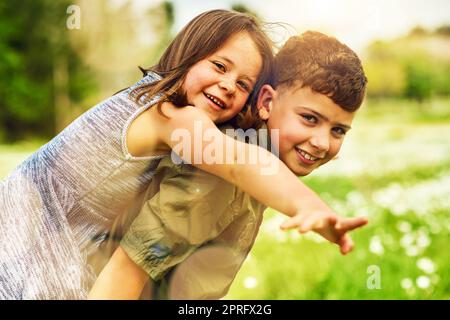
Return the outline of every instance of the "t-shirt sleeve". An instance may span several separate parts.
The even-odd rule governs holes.
[[[233,208],[232,204],[237,192],[236,187],[220,178],[186,164],[176,166],[168,156],[161,161],[149,188],[151,192],[145,201],[139,213],[130,226],[120,244],[132,260],[146,271],[153,280],[158,280],[170,269],[184,260],[201,245],[217,235],[226,227],[222,224],[231,222]],[[228,219],[223,219],[223,215],[227,215]]]
[[[242,193],[242,210],[233,220],[218,236],[199,248],[173,269],[169,276],[164,278],[166,285],[158,293],[162,296],[167,298],[179,300],[198,300],[221,299],[228,293],[230,287],[253,245],[263,217],[263,212],[265,208],[262,204]]]

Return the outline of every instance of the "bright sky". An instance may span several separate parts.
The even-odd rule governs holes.
[[[290,35],[310,29],[318,30],[337,37],[355,50],[360,51],[367,44],[375,39],[386,38],[393,38],[406,33],[417,24],[427,28],[434,28],[439,25],[450,24],[450,0],[444,0],[263,0],[173,0],[175,7],[175,17],[176,21],[175,32],[179,31],[185,24],[198,14],[207,10],[221,8],[229,9],[233,3],[242,3],[252,10],[256,12],[267,22],[286,22],[294,27],[287,32],[282,30],[278,31],[281,35],[278,40],[282,41]],[[133,0],[132,2],[135,6],[140,8],[154,5],[162,0]],[[124,2],[127,0],[109,0],[113,2]]]

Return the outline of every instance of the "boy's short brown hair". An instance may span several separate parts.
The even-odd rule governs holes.
[[[357,110],[360,106],[364,97],[367,80],[363,70],[361,62],[357,55],[347,46],[341,43],[333,37],[327,36],[318,32],[308,31],[298,36],[294,36],[289,39],[275,56],[275,70],[273,82],[274,87],[285,86],[290,87],[300,84],[301,87],[309,87],[314,91],[326,95],[331,98],[334,102],[345,110],[352,112]]]

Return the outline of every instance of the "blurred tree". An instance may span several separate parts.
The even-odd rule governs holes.
[[[390,44],[382,41],[376,41],[369,46],[368,51],[369,53],[367,59],[363,59],[365,71],[369,79],[368,88],[368,94],[372,97],[387,97],[400,96],[403,94],[406,80],[406,76],[402,65],[398,61],[398,57]]]
[[[450,95],[450,38],[443,35],[448,28],[444,26],[433,33],[425,31],[422,27],[415,27],[407,36],[388,41],[376,41],[368,46],[364,66],[369,80],[368,93],[369,97],[403,97],[415,99],[420,102],[433,96]]]
[[[171,32],[174,21],[174,12],[172,2],[150,1],[147,5],[142,2],[130,1],[103,1],[77,0],[83,12],[83,21],[81,30],[71,33],[73,45],[84,61],[93,71],[98,87],[95,94],[89,97],[89,101],[83,103],[80,113],[99,101],[137,81],[142,74],[138,71],[138,66],[148,67],[154,64],[173,37]]]
[[[450,25],[444,25],[439,27],[438,27],[435,32],[436,34],[448,37],[450,37]]]
[[[174,37],[172,30],[175,20],[174,11],[174,7],[173,3],[169,1],[165,1],[160,5],[153,7],[149,10],[149,18],[152,23],[153,29],[158,31],[158,39],[148,59],[147,58],[147,62],[150,66],[157,62],[164,51],[168,46]]]
[[[405,93],[406,97],[415,99],[420,102],[427,98],[431,96],[433,89],[433,75],[426,63],[418,59],[410,63],[405,64],[406,77],[407,81],[406,80]]]
[[[36,135],[48,137],[53,136],[58,129],[56,117],[63,117],[61,113],[69,112],[70,102],[82,99],[85,95],[89,86],[89,77],[76,53],[71,48],[67,31],[66,24],[68,1],[34,0],[24,0],[19,2],[7,1],[0,2],[0,134],[4,140],[11,141],[23,138],[29,135]],[[63,110],[57,111],[55,106],[59,104]]]
[[[232,11],[233,10],[239,12],[248,14],[260,20],[260,18],[257,13],[246,6],[245,4],[241,3],[236,3],[231,6]]]
[[[428,34],[429,33],[426,29],[421,26],[416,26],[410,31],[409,35],[415,37],[420,36],[424,36]]]

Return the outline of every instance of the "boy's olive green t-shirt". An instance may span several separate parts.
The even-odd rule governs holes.
[[[170,284],[168,290],[168,299],[217,299],[224,296],[254,243],[266,207],[234,185],[218,177],[186,164],[175,164],[169,156],[161,160],[151,183],[144,196],[145,200],[140,211],[119,243],[132,260],[146,271],[153,280],[159,281],[170,271]]]

